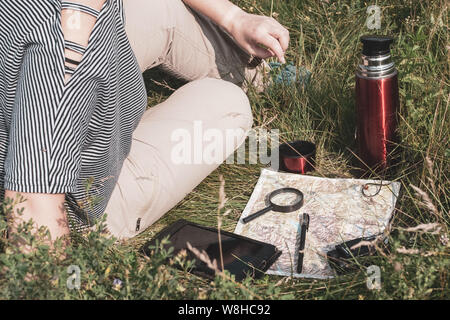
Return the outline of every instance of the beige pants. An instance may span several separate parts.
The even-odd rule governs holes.
[[[244,142],[247,132],[252,127],[252,114],[248,99],[240,87],[246,73],[252,75],[251,57],[236,45],[228,35],[206,18],[188,9],[181,0],[123,0],[126,18],[126,31],[132,47],[142,71],[160,65],[174,74],[191,82],[176,90],[166,101],[147,110],[134,133],[130,154],[125,161],[115,188],[105,211],[107,215],[107,227],[110,233],[119,238],[129,238],[143,231],[171,209],[190,192],[239,146]],[[217,149],[212,154],[218,156],[220,161],[202,158],[202,151],[206,150]],[[184,163],[176,156],[184,145]],[[234,140],[225,141],[231,132],[236,135]],[[217,136],[223,136],[223,141],[218,141]]]

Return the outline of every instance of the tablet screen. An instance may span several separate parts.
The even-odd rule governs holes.
[[[205,250],[212,262],[216,258],[218,268],[220,269],[220,256],[218,236],[217,232],[201,228],[187,224],[174,233],[169,239],[171,243],[170,246],[174,246],[174,254],[177,254],[181,249],[186,249],[189,260],[196,259],[196,268],[202,271],[211,274],[215,273],[210,269],[193,254],[187,247],[187,241],[193,247],[201,251]],[[222,248],[224,268],[232,274],[238,275],[246,270],[249,270],[249,266],[253,266],[257,267],[261,262],[264,252],[264,244],[250,241],[244,239],[236,238],[221,233]]]

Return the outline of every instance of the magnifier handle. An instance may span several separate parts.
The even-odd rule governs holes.
[[[272,206],[269,206],[259,211],[244,218],[242,219],[243,223],[247,223],[253,220],[267,212],[271,210],[272,210]]]

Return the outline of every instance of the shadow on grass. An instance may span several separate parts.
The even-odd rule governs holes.
[[[148,70],[143,73],[143,76],[148,96],[150,97],[156,95],[168,97],[175,90],[188,82],[177,78],[165,71],[162,67],[158,66]]]

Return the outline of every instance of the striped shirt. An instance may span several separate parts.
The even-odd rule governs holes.
[[[76,44],[65,41],[61,25],[61,10],[66,4],[61,0],[0,0],[0,195],[3,202],[5,189],[22,192],[43,193],[65,193],[65,203],[69,216],[77,229],[91,225],[103,214],[118,178],[122,165],[130,150],[132,134],[146,109],[147,97],[142,75],[125,33],[122,0],[106,0],[101,10],[91,13],[98,16],[86,48],[78,47],[83,54],[80,64],[73,70],[66,70],[64,48],[78,49]],[[71,71],[72,76],[65,85],[64,79],[65,73]]]

